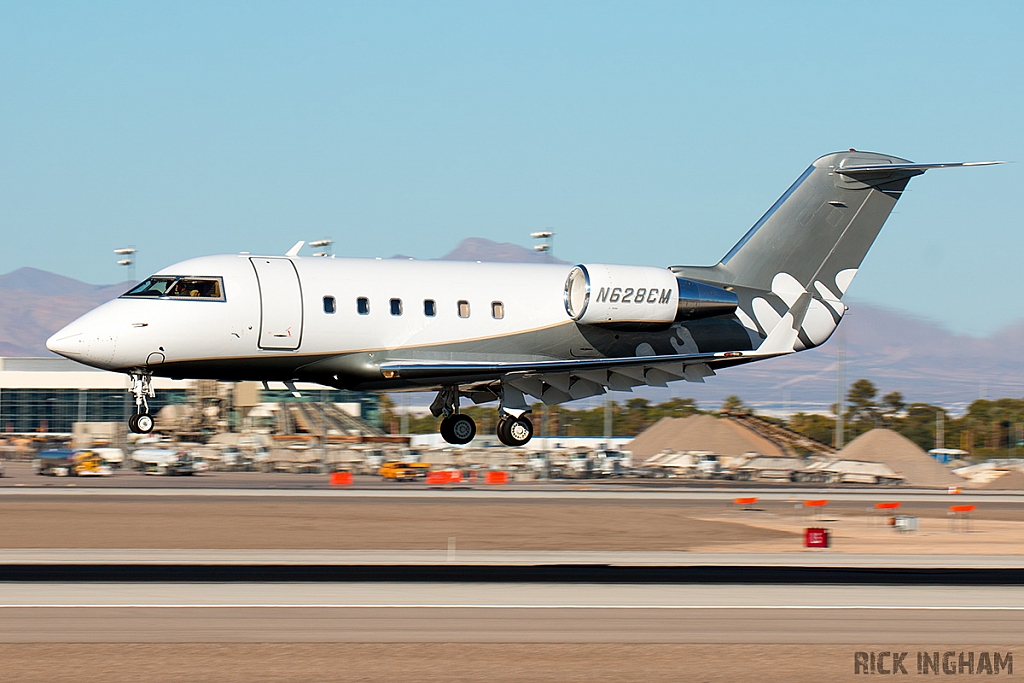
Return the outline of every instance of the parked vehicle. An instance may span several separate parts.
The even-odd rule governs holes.
[[[88,450],[75,452],[71,458],[71,462],[68,474],[71,476],[109,476],[113,473],[111,468],[100,454],[94,451]]]
[[[384,462],[381,466],[378,473],[386,481],[413,481],[417,479],[424,478],[429,470],[429,464],[423,463],[410,463],[392,460]]]
[[[36,474],[54,476],[67,476],[70,470],[72,457],[74,452],[68,449],[48,449],[39,452],[36,458],[33,462],[33,468]]]

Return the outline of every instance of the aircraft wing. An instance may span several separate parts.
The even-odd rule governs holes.
[[[401,377],[410,379],[450,373],[480,374],[541,373],[600,370],[610,370],[640,366],[653,367],[657,365],[676,363],[697,363],[745,356],[744,352],[727,352],[721,353],[656,355],[613,358],[591,358],[560,360],[516,361],[507,362],[497,361],[464,361],[456,360],[446,361],[424,360],[390,360],[379,364],[382,372],[395,372]]]
[[[475,379],[484,381],[476,388],[483,392],[489,378],[503,377],[506,384],[551,404],[584,398],[604,393],[606,389],[628,391],[639,385],[666,386],[669,381],[681,380],[703,382],[704,378],[715,374],[712,365],[735,364],[768,357],[755,351],[743,352],[729,352],[557,360],[500,362],[482,361],[468,361],[388,360],[379,365],[381,372],[386,376],[408,379],[427,379],[439,377],[458,377],[467,384]],[[493,400],[493,394],[478,396],[482,400]],[[465,392],[476,400],[474,390]]]

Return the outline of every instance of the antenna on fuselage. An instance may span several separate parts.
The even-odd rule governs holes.
[[[304,246],[305,242],[304,240],[300,240],[290,249],[286,252],[285,256],[290,257],[297,256],[300,249]]]

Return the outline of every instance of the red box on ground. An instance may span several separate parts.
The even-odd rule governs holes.
[[[346,485],[351,485],[353,482],[353,477],[351,472],[332,472],[329,482],[331,486]]]
[[[507,484],[509,480],[509,476],[507,472],[501,471],[487,471],[485,478],[485,484]]]
[[[829,530],[824,528],[805,528],[805,547],[810,548],[829,548]]]
[[[443,485],[457,483],[463,482],[462,472],[458,470],[440,470],[427,473],[426,481],[427,485]]]

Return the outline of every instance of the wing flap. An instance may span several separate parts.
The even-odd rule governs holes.
[[[679,354],[612,358],[500,362],[481,361],[388,360],[381,363],[379,368],[386,376],[416,379],[440,375],[449,376],[455,374],[467,375],[546,374],[570,373],[596,382],[599,375],[592,371],[610,370],[614,372],[620,369],[622,375],[637,378],[642,377],[643,369],[664,366],[668,374],[679,374],[680,364],[688,365],[746,358],[763,358],[769,355],[783,355],[779,354],[760,354],[756,352],[722,352],[718,353]],[[607,377],[603,383],[607,384]]]

